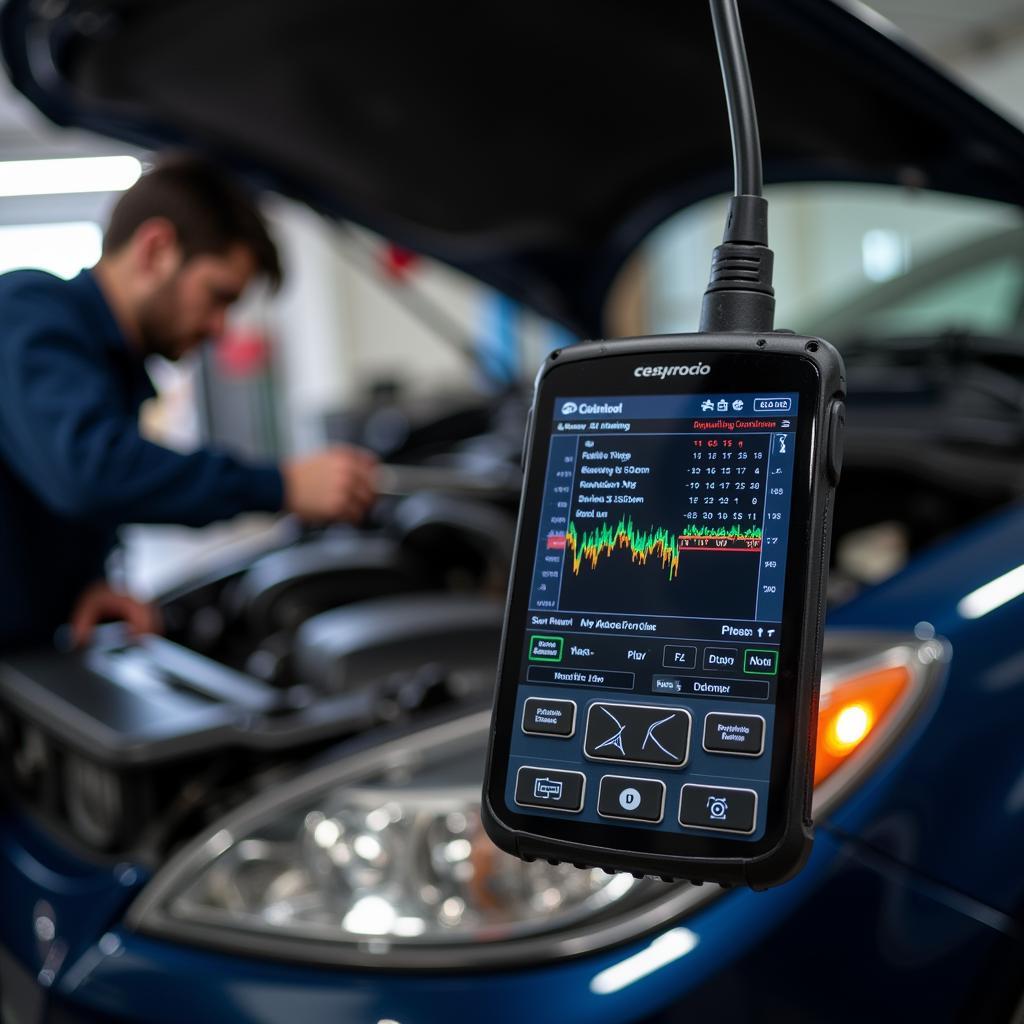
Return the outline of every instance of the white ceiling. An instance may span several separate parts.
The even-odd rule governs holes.
[[[894,24],[919,46],[936,56],[955,65],[961,60],[976,54],[1019,42],[1024,30],[1024,3],[1019,0],[871,0],[870,5]]]
[[[116,143],[82,132],[58,128],[47,121],[31,104],[15,91],[4,75],[0,71],[0,159],[12,159],[40,157],[103,154],[125,149]]]

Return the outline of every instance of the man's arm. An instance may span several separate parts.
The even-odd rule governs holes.
[[[375,480],[377,460],[369,451],[349,446],[334,446],[323,451],[285,463],[281,470],[284,483],[285,508],[302,519],[310,522],[344,520],[356,522],[362,519],[376,498]]]
[[[90,640],[97,625],[105,621],[124,621],[132,635],[162,632],[162,621],[159,609],[153,604],[137,600],[130,595],[113,587],[105,580],[100,579],[90,585],[79,597],[70,616],[71,639],[74,647],[82,647]]]
[[[0,445],[13,468],[50,508],[66,517],[109,522],[170,523],[199,526],[247,511],[276,511],[286,508],[308,519],[359,519],[373,500],[373,458],[368,453],[341,447],[286,464],[283,472],[274,465],[248,465],[223,452],[206,449],[183,455],[148,441],[140,435],[135,415],[124,408],[124,400],[108,367],[100,364],[71,337],[55,329],[29,338],[15,338],[0,363]]]
[[[124,398],[109,367],[101,364],[72,337],[53,329],[28,337],[14,337],[4,354],[0,385],[0,443],[11,466],[51,509],[70,518],[114,522],[169,522],[198,526],[248,510],[277,511],[284,499],[281,473],[273,466],[247,466],[225,453],[203,450],[183,455],[150,442],[141,437],[135,416],[124,407]]]

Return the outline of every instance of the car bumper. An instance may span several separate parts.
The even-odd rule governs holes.
[[[456,953],[450,971],[427,974],[358,971],[271,962],[181,945],[130,932],[117,922],[143,880],[121,866],[76,866],[57,850],[63,864],[46,863],[38,846],[44,837],[11,817],[1,830],[0,891],[7,895],[0,925],[0,988],[8,1020],[20,1024],[199,1024],[234,1021],[259,1024],[398,1021],[402,1024],[462,1021],[613,1024],[691,1015],[720,1022],[770,1020],[956,1019],[969,1006],[976,1021],[984,1001],[1007,1000],[1007,971],[997,971],[987,993],[986,974],[1021,952],[1002,916],[939,886],[926,883],[910,870],[828,830],[820,830],[808,868],[792,883],[764,893],[730,891],[674,927],[668,939],[654,935],[626,947],[549,966],[484,973],[460,971]],[[38,920],[49,913],[54,932]]]

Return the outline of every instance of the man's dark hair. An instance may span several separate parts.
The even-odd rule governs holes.
[[[189,155],[176,155],[161,159],[123,194],[113,209],[103,241],[103,255],[113,254],[127,243],[142,223],[153,218],[165,218],[174,226],[185,260],[201,254],[222,255],[239,243],[252,251],[259,269],[276,289],[282,278],[282,270],[277,250],[253,197],[220,167],[201,158]]]

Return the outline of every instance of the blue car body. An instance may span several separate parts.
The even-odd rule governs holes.
[[[428,1022],[457,1020],[622,1023],[647,1019],[766,1020],[981,1020],[1009,1009],[1024,990],[1022,931],[1024,927],[1024,743],[1024,654],[1019,627],[1024,601],[1020,596],[973,620],[956,610],[963,596],[1018,567],[1024,547],[1024,508],[1013,508],[921,556],[897,576],[835,613],[830,628],[908,629],[928,622],[953,648],[939,699],[858,790],[819,827],[811,862],[796,880],[768,893],[728,892],[671,927],[677,953],[649,971],[643,964],[660,936],[553,965],[494,972],[391,973],[280,964],[177,945],[134,933],[121,923],[126,909],[148,877],[132,864],[98,867],[74,858],[26,819],[9,814],[0,829],[0,942],[10,975],[32,991],[43,1020],[144,1022],[151,1024],[236,1020],[263,1024],[302,1021]],[[623,961],[639,964],[635,979],[612,992],[594,991],[594,978]]]
[[[1024,597],[1013,596],[981,617],[965,618],[957,608],[964,596],[1024,564],[1024,507],[1011,507],[918,555],[893,579],[867,590],[832,615],[830,629],[911,633],[923,622],[952,646],[939,697],[818,827],[812,858],[797,879],[769,892],[726,891],[659,933],[576,959],[496,971],[398,972],[289,964],[157,939],[128,928],[124,916],[150,877],[141,864],[87,861],[18,810],[0,811],[0,998],[19,1024],[222,1024],[503,1022],[619,1024],[635,1021],[927,1021],[1007,1019],[1024,994]],[[784,43],[792,67],[765,94],[762,122],[768,180],[901,182],[915,175],[936,188],[1015,203],[1024,200],[1024,135],[843,6],[814,0],[749,0],[751,64],[763,76],[782,61],[758,47]],[[536,237],[468,216],[448,232],[372,203],[381,169],[369,160],[367,181],[352,176],[349,195],[330,193],[282,157],[277,168],[254,143],[205,128],[200,117],[198,140],[254,177],[454,265],[584,334],[599,336],[609,283],[639,241],[671,212],[721,191],[729,179],[725,161],[679,147],[620,190],[594,193],[595,220],[551,221]],[[190,138],[172,106],[148,115],[145,102],[104,105],[105,98],[70,85],[77,54],[116,35],[102,18],[73,17],[84,2],[48,5],[9,0],[0,7],[4,59],[15,85],[53,119],[151,147]],[[643,86],[634,108],[664,104],[662,125],[686,123],[696,139],[724,129],[723,112],[704,101],[714,59],[697,32],[694,55],[672,62],[664,90]],[[468,188],[452,168],[420,181],[410,160],[411,191],[451,188],[434,207],[496,191],[516,199],[517,173],[491,190]],[[574,183],[588,179],[592,151],[570,132],[554,132],[546,161]],[[846,99],[873,92],[880,81],[888,91],[887,118],[864,117]],[[454,57],[437,56],[410,30],[411,45],[435,68],[462,67],[464,39],[453,35]],[[648,12],[612,27],[621,34],[650,23],[652,53],[665,33],[650,4]],[[392,137],[402,136],[401,108],[386,97],[377,109]],[[226,56],[247,51],[232,44],[206,47],[214,66],[233,73]],[[839,107],[809,101],[835,84]],[[806,69],[797,102],[786,91],[801,77],[792,68]],[[382,66],[402,68],[402,55],[389,50]],[[574,37],[594,12],[566,22]],[[677,111],[678,96],[698,97],[691,110]],[[641,66],[657,66],[630,37]],[[487,141],[475,121],[461,135]],[[596,150],[603,157],[610,148],[595,127]],[[594,983],[619,967],[616,986]],[[169,41],[157,31],[146,38],[158,49]],[[533,93],[500,96],[515,106]],[[689,46],[686,25],[670,30]]]

